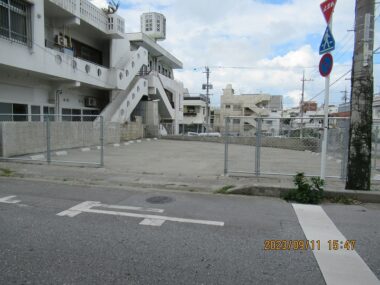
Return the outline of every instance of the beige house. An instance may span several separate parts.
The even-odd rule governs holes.
[[[271,136],[275,136],[279,135],[280,125],[280,120],[283,108],[283,95],[255,94],[249,94],[235,95],[231,84],[228,84],[224,90],[221,99],[220,118],[221,130],[224,130],[226,117],[235,117],[237,118],[232,118],[229,127],[229,132],[234,133],[239,136],[250,136],[255,134],[256,130],[256,122],[255,118],[259,117],[264,118],[262,129],[263,133]]]

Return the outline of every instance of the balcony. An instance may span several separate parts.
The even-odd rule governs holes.
[[[112,38],[123,38],[122,34],[124,33],[125,22],[123,18],[115,14],[109,14],[105,13],[102,9],[100,9],[87,0],[49,0],[50,2],[61,8],[76,18],[85,22],[103,33],[108,35]],[[55,10],[54,8],[50,8],[47,4],[47,10]]]

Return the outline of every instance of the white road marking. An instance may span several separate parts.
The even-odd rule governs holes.
[[[117,205],[113,205],[101,204],[99,201],[98,206],[103,208],[118,209],[126,210],[141,211],[159,213],[163,213],[164,211],[163,209],[147,208],[137,207],[131,206]]]
[[[116,147],[120,147],[120,144],[115,144],[112,146]]]
[[[81,148],[82,153],[83,152],[87,152],[91,151],[91,149],[87,147],[88,148]]]
[[[159,139],[155,138],[153,140],[157,141]]]
[[[379,281],[375,275],[358,254],[356,251],[341,249],[334,251],[329,250],[328,245],[329,240],[347,241],[347,240],[341,232],[337,228],[325,212],[320,206],[292,204],[307,240],[320,240],[321,249],[313,252],[327,285],[336,284],[355,285],[353,284],[380,285]]]
[[[34,155],[29,157],[33,160],[44,160],[45,158],[46,157],[42,154],[38,155]]]
[[[66,151],[58,151],[54,153],[58,156],[67,156],[68,154],[68,152]]]
[[[162,225],[165,221],[166,220],[152,219],[144,219],[143,221],[138,224],[142,225],[153,226],[159,227],[162,226]]]
[[[205,225],[220,226],[224,226],[224,222],[215,221],[201,220],[189,219],[172,217],[164,216],[149,215],[143,214],[131,213],[123,212],[109,211],[90,209],[84,211],[90,213],[106,214],[110,215],[114,215],[130,217],[149,219],[157,219],[166,221],[170,221],[184,223],[201,224]]]
[[[146,139],[146,141],[151,141],[151,139]]]
[[[124,145],[127,146],[131,143],[125,142]]]
[[[133,144],[135,143],[135,141],[131,141],[128,143]]]
[[[137,143],[141,143],[143,141],[141,140],[137,140]]]
[[[96,146],[97,150],[101,150],[101,146],[97,146],[97,148]]]
[[[157,220],[163,221],[161,225],[166,221],[170,221],[184,223],[201,224],[205,225],[218,226],[224,226],[224,222],[203,220],[189,219],[155,215],[143,214],[124,212],[113,211],[107,210],[93,209],[94,207],[101,208],[101,207],[119,209],[132,209],[137,211],[141,211],[160,212],[164,210],[158,209],[136,207],[115,205],[111,205],[101,204],[100,202],[88,201],[77,205],[69,209],[64,211],[57,214],[59,216],[63,216],[74,217],[82,213],[91,213],[111,215],[141,218],[148,220],[155,220],[153,221],[145,221],[142,225],[154,224],[154,226],[158,226],[159,224]]]
[[[16,204],[22,201],[18,200],[15,200],[13,199],[17,197],[15,196],[9,196],[1,198],[0,199],[0,203],[12,204]]]
[[[63,216],[74,217],[84,212],[94,206],[99,205],[99,202],[90,201],[86,201],[71,208],[65,211],[61,212],[56,215],[61,216]]]

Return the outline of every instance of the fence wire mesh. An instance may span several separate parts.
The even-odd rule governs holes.
[[[35,114],[6,114],[0,116],[0,158],[8,160],[18,160],[41,161],[52,163],[65,163],[103,166],[104,162],[104,144],[108,141],[120,140],[120,130],[118,130],[119,125],[106,124],[105,129],[102,116],[90,115],[59,115],[51,114],[47,115]],[[106,134],[107,140],[103,141]]]
[[[321,169],[321,148],[323,136],[323,118],[319,117],[311,118],[280,118],[230,117],[226,119],[223,131],[225,138],[225,174],[236,174],[243,173],[257,175],[294,175],[298,172],[302,172],[309,176],[319,176]],[[348,145],[349,122],[347,118],[330,118],[329,123],[326,171],[328,177],[345,179]]]

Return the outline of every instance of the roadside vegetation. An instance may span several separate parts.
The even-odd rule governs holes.
[[[14,172],[11,170],[7,168],[0,168],[0,176],[5,177],[9,177],[13,176]]]
[[[319,204],[323,201],[324,197],[324,188],[325,181],[318,177],[313,177],[309,179],[305,177],[304,173],[298,173],[294,178],[294,183],[296,188],[291,190],[283,195],[282,194],[282,198],[287,201],[295,202],[303,204]]]
[[[229,194],[228,191],[229,190],[235,187],[236,186],[230,185],[226,186],[225,186],[215,191],[214,193],[219,194]]]

